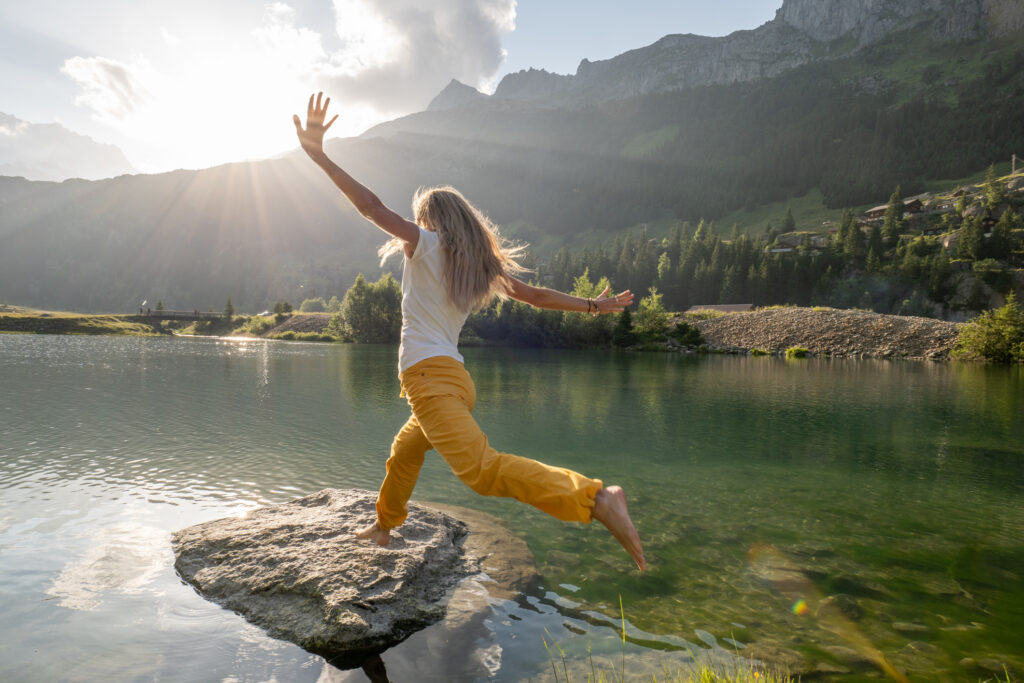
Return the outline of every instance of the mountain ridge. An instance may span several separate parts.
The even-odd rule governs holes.
[[[80,178],[95,180],[138,172],[116,145],[100,143],[87,136],[72,131],[58,123],[37,124],[22,120],[12,115],[0,112],[0,176],[20,176],[30,180],[45,181],[61,181],[68,178]]]
[[[1013,0],[784,0],[774,19],[754,29],[737,31],[723,37],[709,37],[690,34],[669,34],[647,46],[630,50],[607,60],[592,61],[583,58],[574,74],[559,74],[533,68],[504,75],[490,99],[561,107],[576,108],[606,101],[701,86],[746,82],[772,77],[812,62],[849,56],[875,44],[895,32],[921,26],[937,43],[953,43],[1006,35],[1024,29],[1024,8]]]

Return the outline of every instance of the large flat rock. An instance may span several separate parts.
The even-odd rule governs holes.
[[[270,634],[295,643],[343,668],[358,666],[421,629],[444,618],[449,609],[467,614],[487,608],[486,596],[480,597],[479,585],[496,597],[507,598],[537,578],[531,553],[500,521],[481,513],[445,505],[445,511],[411,503],[408,521],[392,533],[391,545],[384,548],[354,538],[353,533],[373,521],[375,492],[328,489],[288,503],[256,509],[241,517],[230,517],[189,527],[173,534],[176,570],[206,598],[237,612]]]

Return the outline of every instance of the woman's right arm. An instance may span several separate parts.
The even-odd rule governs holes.
[[[406,254],[411,256],[419,239],[419,226],[403,218],[384,204],[374,193],[355,179],[327,157],[323,149],[323,138],[326,131],[337,118],[336,114],[325,126],[324,122],[330,98],[322,101],[322,92],[315,96],[311,95],[307,109],[307,121],[304,129],[298,115],[292,116],[300,144],[309,157],[319,166],[345,195],[359,213],[389,234],[404,241]]]

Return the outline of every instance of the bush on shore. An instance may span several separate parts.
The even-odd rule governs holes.
[[[809,349],[802,347],[795,346],[787,348],[785,355],[786,359],[793,359],[806,358],[810,353]]]
[[[1004,307],[991,311],[986,311],[973,321],[962,328],[959,339],[953,353],[954,358],[966,360],[985,360],[1000,363],[1024,363],[1024,313],[1014,294],[1010,293]]]

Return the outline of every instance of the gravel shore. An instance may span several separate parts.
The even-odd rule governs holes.
[[[788,347],[804,347],[814,354],[837,357],[909,358],[942,360],[947,359],[957,340],[961,324],[920,317],[885,315],[866,311],[817,308],[782,307],[730,314],[695,322],[710,349],[747,353],[754,348],[783,354]]]

